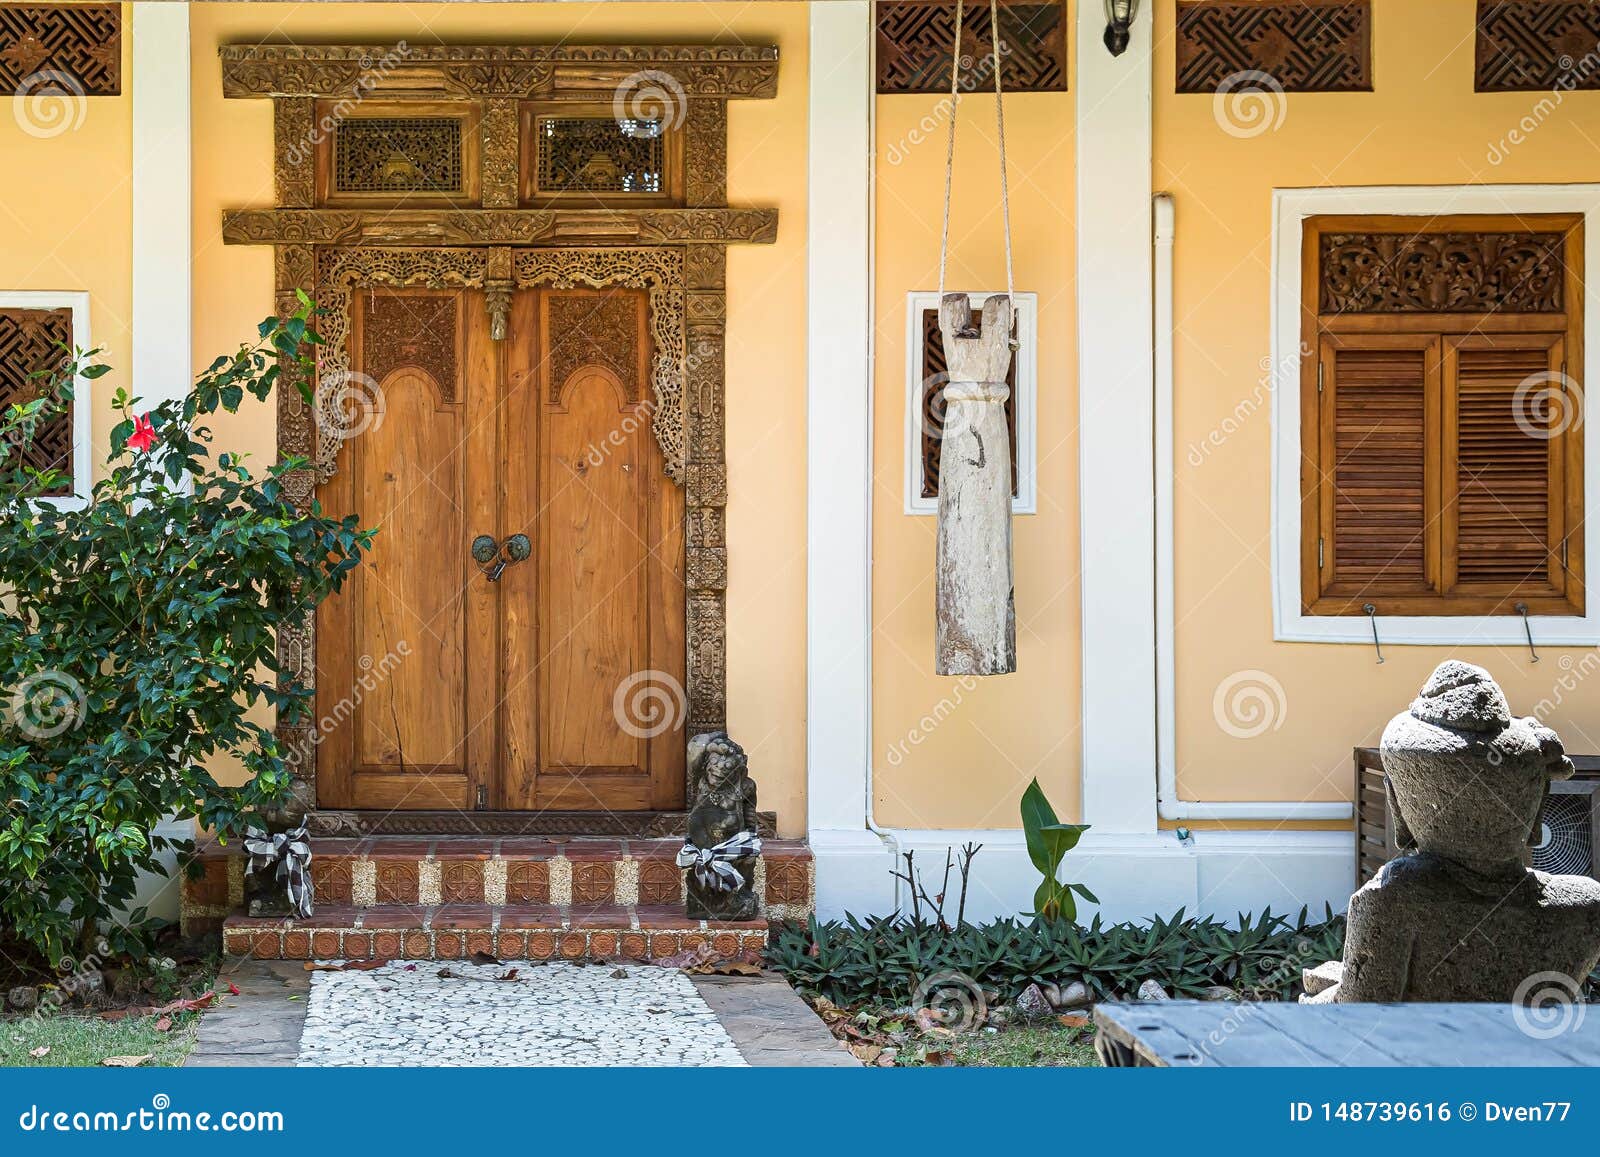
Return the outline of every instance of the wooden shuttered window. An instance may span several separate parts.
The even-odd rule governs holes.
[[[1583,613],[1581,219],[1540,217],[1505,219],[1431,219],[1419,233],[1415,218],[1313,218],[1307,223],[1306,346],[1302,383],[1302,596],[1306,614],[1360,615],[1369,604],[1385,615],[1474,615]]]

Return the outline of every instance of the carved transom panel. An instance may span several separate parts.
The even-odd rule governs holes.
[[[59,367],[66,356],[61,347],[72,348],[72,317],[70,309],[34,309],[0,308],[0,410],[38,398],[49,380],[32,375]],[[33,442],[22,458],[23,465],[32,470],[54,469],[64,474],[63,484],[45,493],[59,496],[72,494],[73,444],[72,402],[65,409],[37,428]]]
[[[1588,0],[1479,0],[1477,7],[1475,69],[1475,87],[1477,92],[1600,90],[1600,73],[1595,54],[1600,45],[1600,9]]]
[[[117,4],[6,4],[0,5],[0,89],[19,97],[48,92],[101,96],[121,95],[121,6]]]
[[[1560,313],[1564,311],[1565,265],[1562,233],[1446,233],[1384,234],[1323,234],[1319,242],[1320,279],[1319,308],[1322,313],[1390,313],[1485,312]]]
[[[463,189],[462,119],[454,117],[368,117],[347,119],[336,128],[333,169],[333,189],[340,193],[460,193]]]
[[[423,371],[434,382],[444,403],[456,403],[459,301],[451,295],[370,292],[362,320],[362,361],[365,373],[380,384],[394,371],[405,366]]]
[[[616,118],[540,116],[535,123],[536,171],[540,193],[566,193],[570,192],[659,194],[663,191],[665,125],[660,119],[636,119],[619,122]]]
[[[1372,90],[1370,0],[1293,0],[1289,2],[1226,3],[1213,0],[1179,0],[1177,23],[1177,93],[1214,93],[1244,73],[1264,73],[1284,92],[1368,91]]]
[[[884,94],[948,93],[955,27],[955,0],[880,0],[876,5],[877,45],[877,93]],[[1009,92],[1063,92],[1068,86],[1065,4],[1060,0],[1030,3],[1003,1],[998,7],[1002,53],[1002,83]],[[962,25],[963,85],[971,88],[992,90],[993,80],[989,62],[993,49],[988,5],[980,0],[965,5]]]

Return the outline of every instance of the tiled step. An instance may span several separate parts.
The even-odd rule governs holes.
[[[758,961],[767,937],[767,921],[709,922],[685,918],[681,908],[650,907],[574,909],[545,905],[492,906],[480,905],[409,906],[383,905],[360,908],[333,905],[320,909],[308,920],[230,915],[223,924],[224,948],[229,955],[288,960],[382,959],[441,960],[463,959],[481,951],[503,960],[612,960],[657,961],[706,944],[717,959]]]
[[[683,908],[685,874],[674,862],[681,840],[517,837],[437,837],[372,836],[359,839],[313,838],[312,878],[316,905],[366,909],[385,906],[430,908],[442,905],[549,905],[578,908]],[[213,930],[243,905],[243,858],[236,846],[211,845],[201,848],[183,887],[183,921],[186,932]],[[755,888],[763,920],[803,918],[814,910],[815,878],[811,852],[803,840],[766,840],[756,868]]]

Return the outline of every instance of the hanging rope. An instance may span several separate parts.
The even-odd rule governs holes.
[[[957,0],[951,72],[951,108],[948,134],[939,269],[939,298],[944,298],[951,212],[954,157],[960,94],[961,37],[964,23],[964,0]],[[991,56],[994,79],[1002,209],[1008,299],[1014,303],[1014,281],[1009,204],[1009,197],[998,20],[998,0],[990,0],[991,28]]]

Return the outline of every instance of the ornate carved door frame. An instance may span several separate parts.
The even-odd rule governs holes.
[[[286,362],[278,393],[278,455],[307,458],[311,466],[290,476],[286,490],[298,507],[308,508],[318,483],[331,477],[338,446],[334,414],[348,382],[345,345],[351,294],[367,286],[450,286],[484,289],[494,336],[503,337],[512,293],[517,287],[626,285],[648,291],[654,342],[652,427],[671,477],[685,489],[686,736],[726,727],[725,380],[726,246],[772,242],[777,234],[775,210],[726,208],[726,103],[729,98],[772,97],[776,91],[776,48],[743,46],[595,47],[569,46],[428,46],[406,50],[368,46],[247,46],[223,48],[225,95],[273,98],[278,207],[226,213],[223,226],[227,243],[273,245],[277,310],[292,312],[302,291],[329,310],[311,406],[301,396],[297,369]],[[683,208],[517,208],[520,164],[519,102],[528,99],[594,99],[597,92],[620,99],[643,77],[678,99],[686,152]],[[316,208],[314,169],[304,142],[317,136],[316,101],[378,93],[386,99],[476,101],[481,134],[480,206],[462,208]],[[295,783],[288,810],[326,831],[350,826],[348,817],[316,814],[315,755],[320,725],[309,718],[276,730]],[[281,677],[313,690],[317,676],[314,615],[279,633]]]

